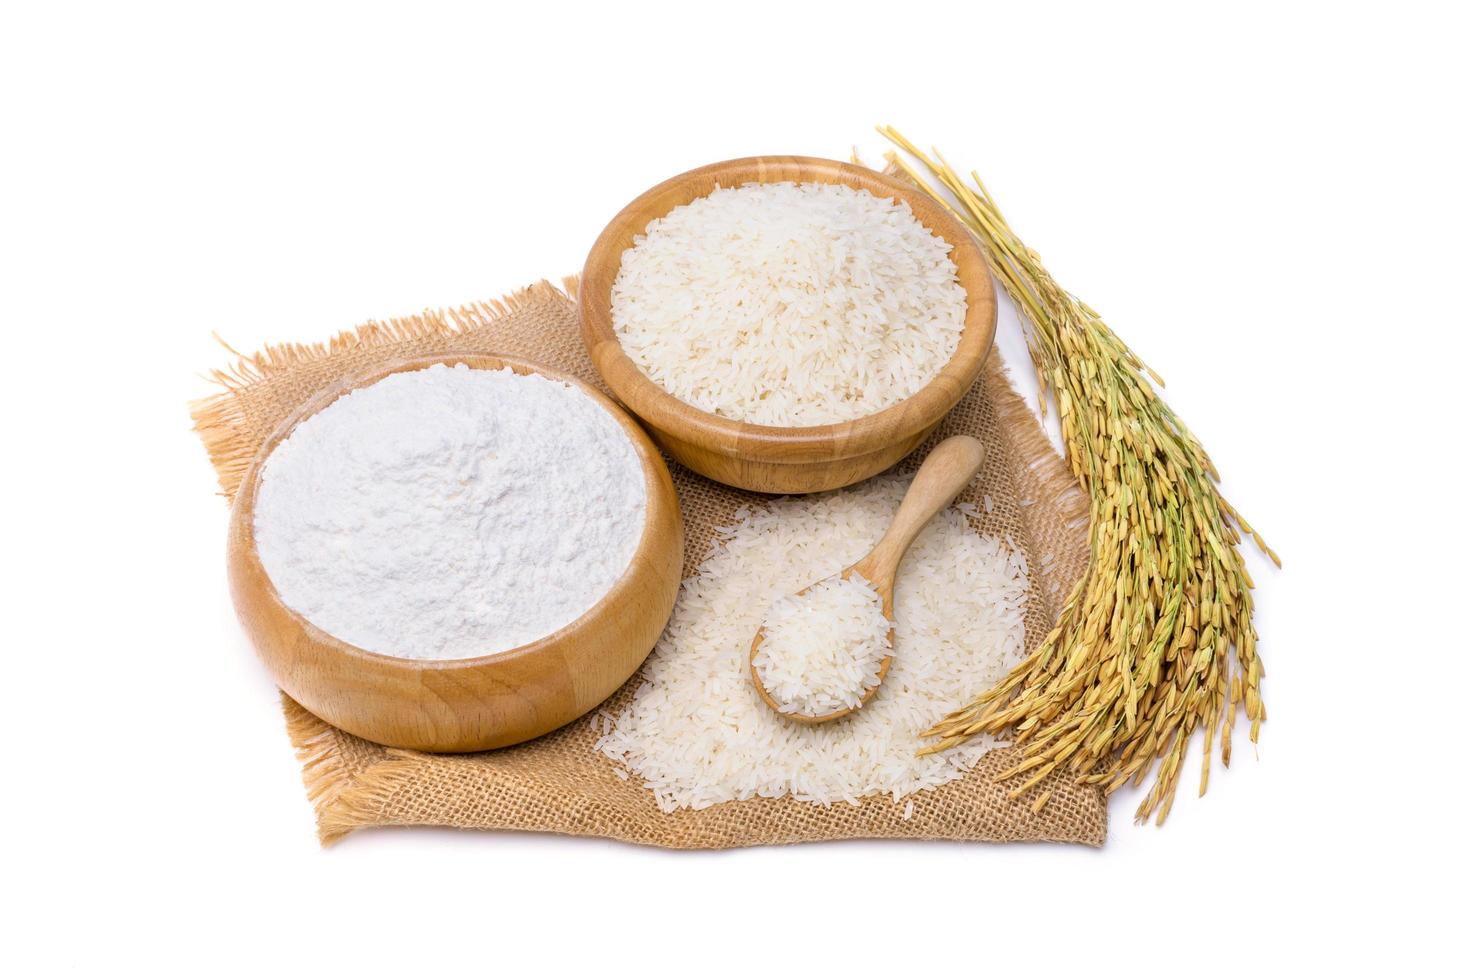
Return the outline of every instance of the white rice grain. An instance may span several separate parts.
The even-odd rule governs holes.
[[[813,426],[867,416],[911,396],[935,377],[956,351],[968,306],[948,244],[921,225],[905,202],[838,184],[785,182],[718,189],[650,223],[623,255],[611,292],[611,319],[624,351],[651,380],[684,402],[722,416],[764,425]]]
[[[917,757],[921,731],[999,680],[1022,655],[1027,578],[1016,557],[999,539],[975,532],[960,512],[949,507],[920,535],[901,565],[896,591],[893,661],[885,681],[869,704],[842,720],[809,727],[780,718],[760,700],[749,677],[748,647],[769,603],[860,559],[886,529],[908,483],[904,478],[881,477],[855,488],[824,495],[779,500],[752,510],[682,586],[673,616],[642,671],[642,685],[597,748],[641,779],[665,812],[757,797],[786,797],[826,805],[887,793],[895,800],[955,779],[971,768],[994,743],[983,736],[941,753]]]
[[[784,713],[814,717],[861,705],[863,695],[880,682],[879,669],[891,650],[888,637],[893,624],[883,614],[883,598],[867,580],[855,574],[849,579],[833,576],[809,587],[802,594],[780,597],[769,607],[761,627],[763,638],[751,661],[766,691]]]

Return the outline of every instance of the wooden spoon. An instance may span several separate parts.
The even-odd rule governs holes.
[[[931,519],[950,504],[975,476],[984,460],[985,451],[982,442],[970,436],[953,436],[943,441],[932,450],[916,474],[887,531],[867,555],[840,573],[842,580],[857,574],[867,581],[881,597],[884,616],[893,620],[893,595],[898,566],[911,544]],[[754,663],[755,655],[764,638],[763,622],[752,640],[749,656],[751,678],[761,698],[770,709],[795,722],[814,725],[837,719],[855,711],[856,707],[847,707],[819,716],[784,712],[765,688]],[[892,658],[891,653],[882,660],[877,672],[878,681],[864,692],[857,707],[866,705],[886,676]],[[893,643],[893,632],[890,628],[888,639],[890,651]],[[796,594],[803,595],[813,587],[808,586]]]

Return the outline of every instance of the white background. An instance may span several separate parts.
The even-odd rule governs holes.
[[[416,975],[622,968],[632,975],[859,971],[914,976],[1269,975],[1282,968],[1436,976],[1463,970],[1465,835],[1464,501],[1466,32],[1447,6],[1087,5],[683,3],[661,8],[606,2],[586,11],[551,3],[410,7],[6,5],[0,24],[0,325],[3,329],[5,654],[0,973],[47,975]],[[363,320],[482,298],[576,270],[604,221],[649,184],[704,162],[766,152],[879,158],[881,121],[981,172],[1019,233],[1169,381],[1168,395],[1215,455],[1231,496],[1286,559],[1279,575],[1255,561],[1269,719],[1257,754],[1245,743],[1202,801],[1183,793],[1164,830],[1132,825],[1133,796],[1115,799],[1105,849],[867,842],[682,855],[594,840],[425,830],[371,831],[321,851],[270,682],[236,627],[222,574],[226,510],[185,408],[211,389],[201,373],[228,360],[212,332],[244,352],[271,341],[320,339]],[[1017,364],[1020,334],[1004,321],[1001,348]]]

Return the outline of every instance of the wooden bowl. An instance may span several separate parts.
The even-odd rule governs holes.
[[[664,461],[639,426],[604,395],[578,380],[519,359],[495,355],[443,355],[396,363],[322,394],[300,409],[262,446],[235,499],[228,536],[228,571],[235,607],[248,635],[279,686],[311,712],[352,734],[391,746],[438,752],[479,751],[518,743],[556,729],[594,708],[627,680],[648,655],[671,614],[679,583],[682,558],[682,528],[677,497]],[[509,368],[520,374],[536,373],[576,385],[616,418],[635,446],[646,480],[646,525],[628,569],[599,602],[572,623],[532,643],[483,657],[451,660],[413,660],[369,652],[327,634],[284,604],[259,560],[252,528],[263,462],[295,426],[351,389],[366,386],[392,373],[422,369],[436,363],[466,364],[473,368]]]
[[[579,303],[584,342],[599,373],[620,401],[646,423],[655,441],[676,460],[718,482],[760,492],[805,493],[845,486],[881,472],[918,447],[975,382],[993,343],[996,317],[995,295],[987,264],[966,229],[921,190],[863,168],[815,157],[749,157],[710,165],[679,175],[642,194],[615,216],[594,244],[582,272]],[[612,325],[610,294],[624,254],[651,221],[720,187],[785,181],[840,183],[907,202],[918,221],[954,247],[950,254],[969,304],[957,352],[930,383],[905,400],[876,413],[847,422],[806,427],[781,427],[750,424],[703,411],[676,398],[648,378],[622,349]]]

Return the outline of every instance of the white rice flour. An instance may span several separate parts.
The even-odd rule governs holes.
[[[348,394],[303,422],[272,453],[264,467],[253,526],[261,562],[284,602],[322,630],[368,651],[417,659],[459,659],[501,652],[547,635],[575,620],[605,594],[627,568],[643,530],[646,483],[633,445],[615,418],[579,389],[541,376],[437,365],[421,371],[397,373]]]

